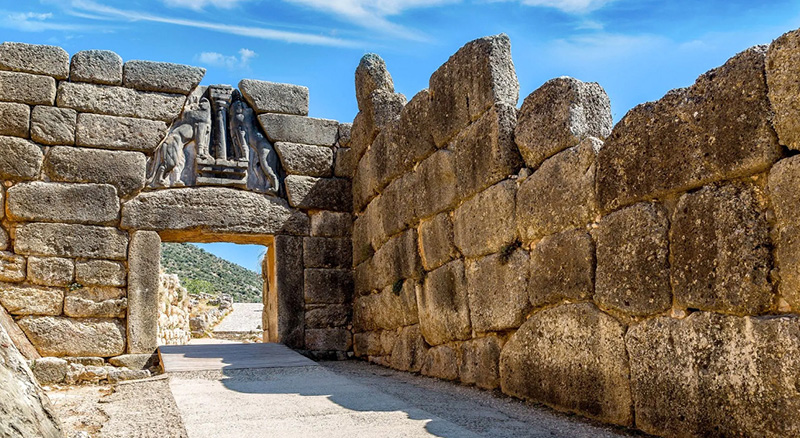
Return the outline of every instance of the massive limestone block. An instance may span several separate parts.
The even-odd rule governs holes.
[[[305,349],[309,350],[324,351],[346,351],[352,348],[352,335],[349,330],[341,328],[327,328],[323,329],[305,329]]]
[[[454,239],[455,244],[465,257],[472,258],[497,252],[515,241],[517,236],[517,225],[515,219],[515,199],[517,191],[516,181],[506,180],[487,189],[466,201],[455,211],[453,217]]]
[[[420,258],[418,252],[416,231],[412,229],[404,232],[388,240],[375,254],[372,260],[373,271],[371,280],[374,289],[381,289],[399,280],[411,278],[418,279],[422,277],[422,270]]]
[[[419,193],[427,190],[419,190],[420,185],[418,177],[422,174],[407,174],[391,183],[379,198],[375,199],[367,208],[368,212],[374,206],[381,225],[372,236],[373,247],[379,247],[386,238],[410,227],[419,216],[416,211],[426,210],[435,203],[427,204]],[[431,170],[431,167],[425,166],[426,176],[431,175],[427,171]],[[429,213],[425,213],[422,217],[426,217]],[[417,209],[418,205],[422,208]]]
[[[351,239],[347,238],[332,238],[306,237],[304,240],[304,262],[306,268],[348,268],[352,267],[352,246]]]
[[[351,135],[351,141],[350,145],[353,156],[354,165],[357,167],[358,163],[367,149],[372,143],[379,131],[375,126],[373,120],[369,119],[364,111],[360,111],[355,117],[352,124]]]
[[[321,307],[308,309],[305,313],[305,326],[308,328],[320,328],[343,327],[348,325],[351,321],[352,307],[348,304],[331,304]]]
[[[351,236],[353,225],[353,219],[351,214],[346,212],[334,212],[323,210],[311,213],[310,218],[310,230],[311,236],[326,237],[336,237]]]
[[[263,129],[270,141],[275,142],[285,142],[324,146],[332,146],[335,144],[338,131],[338,122],[334,120],[311,118],[303,116],[280,114],[262,114],[257,117]]]
[[[334,175],[338,177],[347,178],[352,178],[354,174],[357,164],[355,160],[355,155],[350,147],[340,147],[335,150],[334,169]]]
[[[774,114],[773,125],[777,133],[781,144],[796,150],[800,149],[800,121],[798,117],[800,113],[800,101],[796,98],[800,92],[800,86],[796,79],[796,74],[800,61],[800,31],[795,30],[787,33],[773,41],[767,52],[766,65],[766,78],[769,91],[768,95]]]
[[[57,46],[43,45],[38,45],[15,42],[4,42],[0,47],[0,70],[7,70],[52,76],[59,80],[67,79],[69,72],[69,56],[65,50]]]
[[[158,345],[158,306],[153,305],[158,302],[159,292],[159,280],[161,249],[161,240],[157,233],[150,231],[137,231],[132,234],[128,254],[127,322],[127,336],[128,340],[127,353],[153,353]]]
[[[133,90],[128,88],[81,83],[67,82],[61,82],[58,89],[57,103],[59,107],[71,108],[80,112],[92,113],[115,116],[134,117],[171,122],[176,119],[182,110],[187,96],[175,94],[144,92]]]
[[[800,211],[800,156],[794,156],[779,161],[773,166],[769,173],[768,180],[768,188],[770,199],[778,226],[800,225],[800,216],[797,215],[797,211]]]
[[[116,191],[113,186],[105,184],[70,184],[35,181],[16,185],[7,190],[7,213],[9,218],[16,221],[34,221],[91,224],[111,224],[118,219],[120,206]]]
[[[423,90],[418,93],[402,108],[397,121],[392,127],[390,139],[390,155],[384,158],[392,161],[392,167],[398,172],[404,172],[410,169],[417,163],[432,153],[436,150],[431,132],[430,119],[430,94],[427,90]]]
[[[183,94],[188,95],[200,82],[206,73],[204,68],[169,63],[138,60],[126,61],[123,67],[123,83],[125,87],[141,90]]]
[[[672,221],[671,239],[672,269],[672,280],[676,304],[686,307],[719,312],[746,315],[760,314],[771,308],[774,294],[769,278],[772,267],[771,243],[767,221],[760,199],[763,195],[754,186],[734,183],[718,186],[708,186],[696,192],[684,195],[679,199]]]
[[[4,71],[0,71],[0,101],[15,102],[31,105],[54,105],[56,94],[56,82],[52,77]]]
[[[662,436],[740,436],[785,437],[800,434],[800,419],[796,414],[800,408],[800,399],[796,386],[796,371],[800,365],[800,325],[796,316],[761,318],[726,316],[713,313],[697,312],[682,320],[661,317],[649,320],[630,328],[626,337],[631,367],[631,385],[635,407],[637,427],[651,434]]]
[[[458,252],[454,244],[454,237],[453,224],[451,219],[449,213],[442,213],[435,216],[431,219],[420,223],[418,230],[420,240],[419,245],[421,260],[426,271],[430,271],[459,256]]]
[[[308,217],[291,209],[283,199],[248,192],[222,188],[197,188],[195,189],[176,189],[142,193],[124,204],[122,210],[122,227],[127,229],[156,230],[164,234],[181,232],[201,235],[205,232],[213,233],[260,234],[305,234],[308,229]]]
[[[280,142],[275,144],[275,147],[283,165],[284,170],[289,174],[313,176],[331,176],[333,167],[334,153],[332,148],[323,146],[304,145],[300,144]]]
[[[44,106],[37,106],[33,108],[31,116],[31,138],[38,143],[49,145],[72,145],[75,141],[75,134],[77,119],[77,112],[71,109],[59,108]]]
[[[355,356],[365,358],[369,356],[379,356],[384,353],[382,344],[381,343],[381,337],[379,332],[367,332],[365,333],[355,333],[353,337],[353,348]]]
[[[116,187],[120,196],[126,198],[143,189],[145,184],[146,158],[144,154],[138,152],[120,151],[112,151],[71,147],[56,146],[50,149],[46,157],[44,165],[47,176],[53,181],[110,184]]]
[[[58,286],[65,287],[70,285],[74,281],[75,265],[74,260],[66,258],[54,257],[38,257],[30,256],[27,261],[27,278],[30,283],[49,286]]]
[[[427,348],[420,333],[420,329],[418,325],[402,328],[404,329],[400,330],[394,346],[389,364],[393,368],[404,371],[419,372],[423,365],[427,350]]]
[[[164,137],[167,131],[166,123],[159,121],[82,113],[78,115],[76,134],[76,145],[81,146],[109,149],[131,150],[149,153],[153,152]]]
[[[516,121],[516,107],[505,104],[499,104],[493,106],[476,121],[458,135],[448,147],[455,153],[455,168],[457,183],[457,190],[459,199],[465,199],[518,172],[522,164],[522,160],[513,138]]]
[[[248,79],[240,81],[238,87],[245,99],[256,112],[257,114],[268,113],[274,113],[291,114],[305,116],[308,114],[309,99],[309,91],[307,87],[290,84],[276,83],[264,81]]]
[[[54,411],[46,394],[39,386],[25,359],[14,345],[13,341],[4,328],[0,327],[0,379],[0,410],[3,414],[4,419],[0,424],[0,435],[11,437],[29,437],[60,438],[64,436],[59,419]]]
[[[595,246],[590,235],[585,231],[580,229],[567,231],[543,238],[532,248],[530,255],[530,270],[528,286],[528,295],[533,308],[558,303],[565,300],[576,301],[591,299],[594,289]]]
[[[460,49],[430,77],[432,131],[436,144],[441,147],[472,122],[476,120],[488,109],[499,102],[515,107],[518,99],[519,87],[510,51],[510,39],[504,34],[476,39]]]
[[[459,370],[460,356],[459,351],[454,349],[448,345],[442,345],[428,349],[420,371],[421,374],[446,380],[458,380],[459,376]]]
[[[305,340],[304,335],[304,271],[298,267],[303,265],[303,239],[295,236],[275,236],[276,273],[277,287],[275,291],[270,290],[267,303],[267,309],[269,325],[265,327],[269,333],[269,342],[281,342],[292,348],[303,348]]]
[[[8,251],[0,251],[0,281],[13,282],[20,282],[26,279],[26,258]]]
[[[125,332],[125,327],[120,320],[95,318],[77,319],[63,317],[41,316],[27,316],[20,319],[18,324],[43,356],[102,357],[108,357],[117,356],[124,353],[126,337]]]
[[[85,261],[77,261],[75,264],[75,280],[82,285],[103,286],[125,286],[127,283],[127,271],[125,266],[121,263],[108,260],[89,260]]]
[[[393,285],[385,287],[381,292],[359,297],[354,304],[353,308],[354,316],[354,330],[394,330],[400,327],[412,325],[419,323],[419,316],[417,300],[417,294],[421,293],[422,285],[414,280],[408,280],[397,286]]]
[[[609,98],[603,88],[597,83],[588,83],[569,77],[559,77],[548,81],[532,93],[524,100],[515,132],[515,140],[528,168],[536,169],[546,159],[561,151],[574,146],[587,137],[606,138],[611,132],[613,125]]]
[[[612,317],[601,312],[591,303],[565,305],[541,311],[529,318],[503,347],[500,359],[500,376],[503,393],[546,404],[556,409],[572,412],[608,423],[630,426],[633,421],[632,401],[629,380],[629,366],[624,337],[626,328]]]
[[[62,306],[64,299],[64,291],[58,288],[46,287],[0,282],[0,303],[11,315],[59,315],[62,311]]]
[[[103,50],[87,50],[75,53],[72,57],[70,64],[70,81],[75,82],[84,82],[111,85],[122,85],[123,65],[122,58],[117,54],[111,51]]]
[[[122,318],[126,317],[127,302],[125,289],[112,287],[86,287],[67,292],[64,303],[64,315],[72,317],[99,317]],[[134,335],[129,331],[128,338],[130,343],[134,341]],[[137,328],[136,332],[141,332],[141,328]]]
[[[29,137],[30,119],[31,110],[29,106],[23,104],[6,102],[0,103],[0,135],[4,136]]]
[[[352,270],[348,269],[329,269],[309,268],[304,270],[305,298],[305,302],[312,304],[339,304],[351,302],[354,288]]]
[[[115,228],[86,225],[47,223],[30,223],[22,225],[17,228],[14,249],[16,253],[28,255],[51,256],[110,259],[115,260],[125,260],[127,256],[128,242],[128,234]]]
[[[38,175],[42,165],[43,155],[41,148],[32,142],[20,138],[4,136],[0,136],[0,178],[6,180],[26,180],[35,179]]]
[[[417,289],[417,299],[419,311],[420,329],[427,343],[431,345],[438,345],[452,341],[469,339],[471,335],[470,312],[464,268],[464,262],[460,260],[455,260],[429,273],[425,280],[424,287]]]
[[[668,238],[669,223],[665,209],[658,204],[640,203],[603,217],[596,231],[595,236],[597,243],[597,259],[595,299],[601,306],[636,316],[653,315],[667,310],[672,304],[672,293],[670,285],[669,244]]]
[[[467,384],[474,384],[479,387],[485,389],[494,389],[500,387],[499,362],[502,346],[501,341],[495,336],[487,336],[465,342],[461,344],[461,362],[459,370],[459,374],[461,382]]]
[[[352,123],[340,123],[338,129],[337,142],[337,146],[343,148],[349,148],[351,143]]]
[[[8,248],[10,244],[10,238],[6,230],[1,227],[0,228],[0,251],[8,249]],[[0,198],[0,202],[2,201]]]
[[[412,196],[413,213],[415,218],[423,219],[453,208],[458,200],[458,182],[460,170],[457,166],[457,155],[448,150],[439,150],[421,162],[411,174],[407,175],[409,179],[405,181],[406,189]]]
[[[386,67],[384,60],[378,54],[368,53],[361,58],[359,65],[355,72],[355,80],[356,96],[359,110],[363,112],[371,102],[369,98],[372,93],[378,90],[382,90],[390,92],[394,92],[393,80]]]
[[[297,175],[288,175],[285,180],[288,203],[294,207],[305,209],[315,209],[339,211],[349,211],[352,204],[352,188],[349,180],[341,178],[321,178]]]
[[[777,268],[779,277],[778,286],[778,292],[781,300],[785,302],[793,312],[797,313],[800,309],[800,228],[794,225],[790,225],[778,229],[774,263]]]
[[[511,248],[500,253],[491,255],[472,261],[468,261],[466,265],[466,276],[472,325],[475,332],[480,333],[518,328],[524,321],[530,307],[527,291],[529,255],[525,250]]]
[[[642,104],[631,110],[615,127],[598,155],[598,200],[603,210],[607,211],[642,200],[646,200],[699,187],[710,182],[758,173],[768,168],[781,154],[777,139],[770,122],[771,111],[764,71],[765,47],[757,46],[741,53],[730,59],[726,64],[699,77],[694,85],[688,88],[671,91],[659,101]]]
[[[517,195],[517,208],[516,212],[520,237],[524,243],[534,242],[547,235],[573,228],[584,226],[593,221],[597,210],[595,198],[595,167],[596,155],[602,144],[598,139],[586,138],[580,145],[561,152],[547,160],[530,176],[521,182]]]

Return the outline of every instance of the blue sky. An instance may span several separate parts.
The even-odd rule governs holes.
[[[781,34],[800,27],[800,1],[791,0],[292,0],[0,0],[0,40],[61,45],[71,54],[84,49],[108,49],[119,53],[125,60],[143,59],[199,65],[208,69],[203,83],[237,84],[242,77],[304,85],[310,88],[310,115],[350,122],[357,112],[353,74],[361,55],[373,51],[385,59],[398,91],[410,98],[427,85],[430,74],[463,44],[475,38],[505,32],[511,37],[513,57],[521,87],[520,100],[550,78],[565,75],[600,83],[610,95],[615,122],[636,104],[662,97],[669,89],[691,85],[696,77],[752,45],[767,44]],[[247,248],[227,245],[206,248],[251,268],[264,247]]]

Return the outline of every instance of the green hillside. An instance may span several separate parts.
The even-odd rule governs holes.
[[[262,279],[261,274],[220,258],[194,245],[186,243],[162,243],[162,253],[161,264],[164,272],[178,275],[183,286],[192,294],[203,292],[215,295],[221,293],[226,293],[233,297],[234,302],[262,302]]]

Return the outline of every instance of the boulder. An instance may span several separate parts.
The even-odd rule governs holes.
[[[48,316],[26,316],[19,320],[19,325],[41,354],[47,356],[91,356],[106,357],[117,356],[124,353],[126,337],[124,324],[119,320],[94,318],[78,319]]]
[[[455,210],[453,217],[454,241],[456,246],[464,257],[471,258],[498,252],[517,240],[517,226],[515,218],[515,200],[517,192],[517,183],[512,180],[506,180],[490,187],[464,202],[460,207]]]
[[[427,349],[427,353],[420,371],[421,374],[446,380],[458,380],[459,376],[459,368],[460,358],[459,352],[447,344]]]
[[[348,269],[352,267],[352,243],[350,238],[334,238],[306,237],[304,240],[304,262],[306,268],[346,268]]]
[[[393,81],[391,76],[387,69],[384,61],[379,55],[372,53],[368,53],[362,57],[355,73],[355,81],[356,97],[359,110],[363,111],[371,102],[368,97],[374,92],[378,90],[384,90],[390,92],[394,91]]]
[[[376,293],[358,297],[353,306],[354,318],[354,329],[359,330],[395,330],[400,327],[412,325],[419,323],[419,313],[417,301],[417,295],[421,293],[422,284],[414,280],[406,280],[401,284],[391,285]]]
[[[157,354],[125,354],[118,356],[109,358],[108,360],[111,365],[118,367],[124,367],[133,370],[141,370],[150,368],[156,365],[159,360]]]
[[[307,309],[305,313],[305,326],[308,328],[322,328],[343,327],[348,325],[351,320],[352,306],[345,304],[332,304],[317,308]]]
[[[441,213],[428,220],[421,222],[418,229],[419,237],[419,247],[421,259],[423,266],[426,271],[431,271],[459,256],[459,254],[454,244],[454,235],[453,224],[451,219],[449,213]]]
[[[42,385],[60,384],[64,382],[70,363],[63,359],[55,357],[45,357],[31,361],[31,369],[38,383]]]
[[[780,144],[795,150],[800,150],[800,122],[797,117],[800,112],[800,103],[797,99],[800,87],[796,79],[796,72],[800,64],[800,31],[796,30],[787,33],[774,40],[769,47],[766,57],[766,77],[769,99],[774,115],[772,122],[779,139]]]
[[[420,333],[419,326],[415,325],[399,330],[398,335],[393,347],[389,365],[393,368],[404,371],[419,372],[421,369],[426,355],[427,347]]]
[[[456,260],[442,266],[431,272],[425,277],[424,288],[417,288],[417,299],[419,311],[420,331],[429,345],[438,345],[453,341],[470,339],[472,332],[467,286],[464,270],[464,264],[462,260]]]
[[[324,237],[342,237],[351,235],[353,226],[353,219],[351,214],[346,212],[334,212],[323,210],[310,213],[310,230],[311,236]]]
[[[85,261],[77,261],[75,264],[75,280],[82,285],[103,286],[125,286],[127,282],[127,269],[122,263],[108,260],[87,260]]]
[[[499,361],[502,347],[502,343],[497,336],[486,336],[461,343],[461,362],[459,370],[459,374],[461,382],[467,384],[473,384],[484,389],[495,389],[500,386]]]
[[[476,333],[514,329],[518,327],[523,323],[530,308],[527,290],[529,256],[527,252],[521,249],[511,247],[502,252],[466,262],[466,278],[471,322],[473,328]]]
[[[351,301],[354,287],[353,282],[353,275],[351,269],[324,269],[310,268],[304,270],[305,298],[305,302],[313,304],[336,304],[347,303]]]
[[[559,303],[563,301],[581,301],[591,299],[594,291],[595,246],[591,237],[586,231],[578,229],[563,232],[543,238],[530,250],[530,271],[528,285],[528,294],[531,305],[535,308]]]

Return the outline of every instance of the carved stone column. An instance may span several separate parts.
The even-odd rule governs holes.
[[[215,156],[217,160],[227,160],[227,141],[228,109],[230,104],[233,88],[227,85],[213,85],[208,88],[209,96],[212,104],[214,129],[212,130],[213,134],[213,144],[215,152]]]

